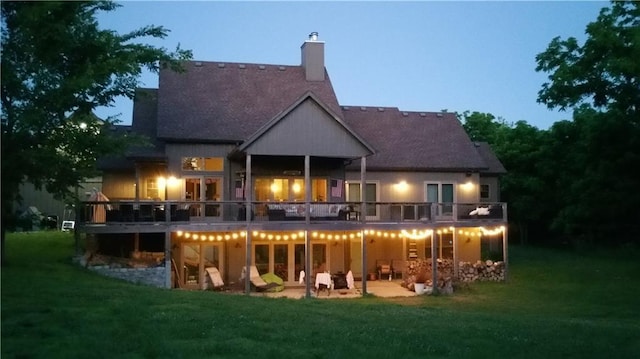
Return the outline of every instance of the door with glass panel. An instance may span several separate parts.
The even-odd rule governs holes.
[[[253,252],[254,263],[260,275],[268,273],[273,273],[279,277],[285,282],[290,282],[298,279],[297,275],[291,271],[291,265],[298,262],[294,257],[298,250],[297,244],[289,243],[260,243],[254,245],[254,254]],[[302,248],[303,252],[302,254],[304,257],[304,244]],[[299,266],[294,265],[296,269]]]
[[[454,191],[454,185],[451,183],[427,183],[425,188],[426,200],[428,202],[437,204],[435,216],[438,219],[442,219],[451,218],[453,215]]]
[[[185,201],[194,203],[188,203],[189,214],[192,220],[205,219],[220,219],[222,214],[220,204],[214,203],[221,200],[222,194],[222,178],[214,176],[201,176],[197,177],[186,177],[184,180],[184,197]]]
[[[365,190],[366,214],[366,220],[375,220],[379,219],[379,206],[375,204],[378,200],[378,187],[377,183],[372,182],[366,184]],[[360,182],[349,182],[347,188],[347,202],[361,202],[360,189]],[[362,213],[359,214],[361,217]]]
[[[207,289],[212,287],[212,282],[207,273],[205,268],[216,267],[222,276],[224,272],[222,261],[223,257],[221,253],[221,244],[184,243],[181,248],[181,259],[180,261],[182,269],[180,274],[183,286],[187,288],[192,288]]]

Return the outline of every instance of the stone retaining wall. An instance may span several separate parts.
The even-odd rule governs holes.
[[[102,275],[110,277],[124,280],[129,282],[163,288],[165,287],[165,267],[131,268],[114,268],[107,265],[103,265],[101,266],[88,266],[87,268]]]

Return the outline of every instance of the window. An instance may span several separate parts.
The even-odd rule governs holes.
[[[160,198],[159,194],[158,183],[157,179],[155,178],[150,178],[146,180],[146,192],[145,197],[149,199],[156,199]]]
[[[486,200],[490,198],[490,186],[487,184],[481,184],[480,187],[480,198]]]
[[[254,188],[256,201],[305,201],[306,192],[305,187],[304,178],[256,178]],[[311,179],[312,190],[311,197],[311,201],[327,201],[327,179]]]
[[[224,171],[224,159],[221,157],[183,157],[182,160],[182,170],[187,171]]]

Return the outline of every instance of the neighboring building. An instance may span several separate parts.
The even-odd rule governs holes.
[[[246,263],[256,266],[261,273],[274,272],[288,285],[298,284],[300,269],[309,268],[311,274],[321,271],[352,271],[357,278],[376,271],[378,264],[392,260],[398,271],[410,261],[431,256],[431,236],[438,240],[437,257],[451,259],[457,271],[458,262],[473,262],[482,259],[483,240],[499,235],[503,259],[506,263],[506,204],[499,202],[499,177],[506,171],[486,144],[471,141],[453,112],[405,112],[391,107],[340,106],[324,64],[324,44],[314,35],[302,45],[301,66],[291,66],[193,61],[185,63],[185,71],[180,73],[165,69],[159,71],[159,89],[139,89],[136,94],[132,124],[119,129],[148,135],[154,146],[135,149],[125,158],[102,160],[103,192],[111,200],[108,205],[88,202],[80,230],[95,237],[95,252],[134,258],[164,254],[166,285],[201,289],[206,281],[205,268],[216,265],[226,283],[237,281]],[[251,208],[248,217],[242,208]]]
[[[72,205],[67,204],[62,200],[57,199],[45,190],[37,190],[31,183],[25,182],[20,187],[20,194],[22,198],[22,202],[15,202],[13,207],[15,212],[19,218],[27,215],[30,211],[37,210],[39,219],[34,217],[32,225],[28,228],[23,228],[22,221],[18,221],[16,230],[26,230],[49,229],[48,226],[53,224],[53,222],[40,222],[45,219],[55,220],[55,227],[60,229],[63,221],[75,221],[75,211]],[[87,179],[78,186],[77,193],[81,200],[88,200],[93,189],[100,190],[102,185],[102,179],[100,177]]]

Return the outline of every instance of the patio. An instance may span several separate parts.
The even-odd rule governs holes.
[[[377,280],[375,281],[367,281],[367,292],[372,295],[385,298],[402,297],[412,297],[417,295],[415,292],[401,286],[402,280]],[[318,294],[313,287],[311,297],[321,299],[337,299],[360,298],[362,295],[362,281],[355,281],[355,289],[335,289],[328,292],[322,289]],[[305,286],[296,286],[294,287],[286,287],[282,292],[251,292],[251,296],[260,296],[276,298],[287,298],[298,299],[305,298]]]

